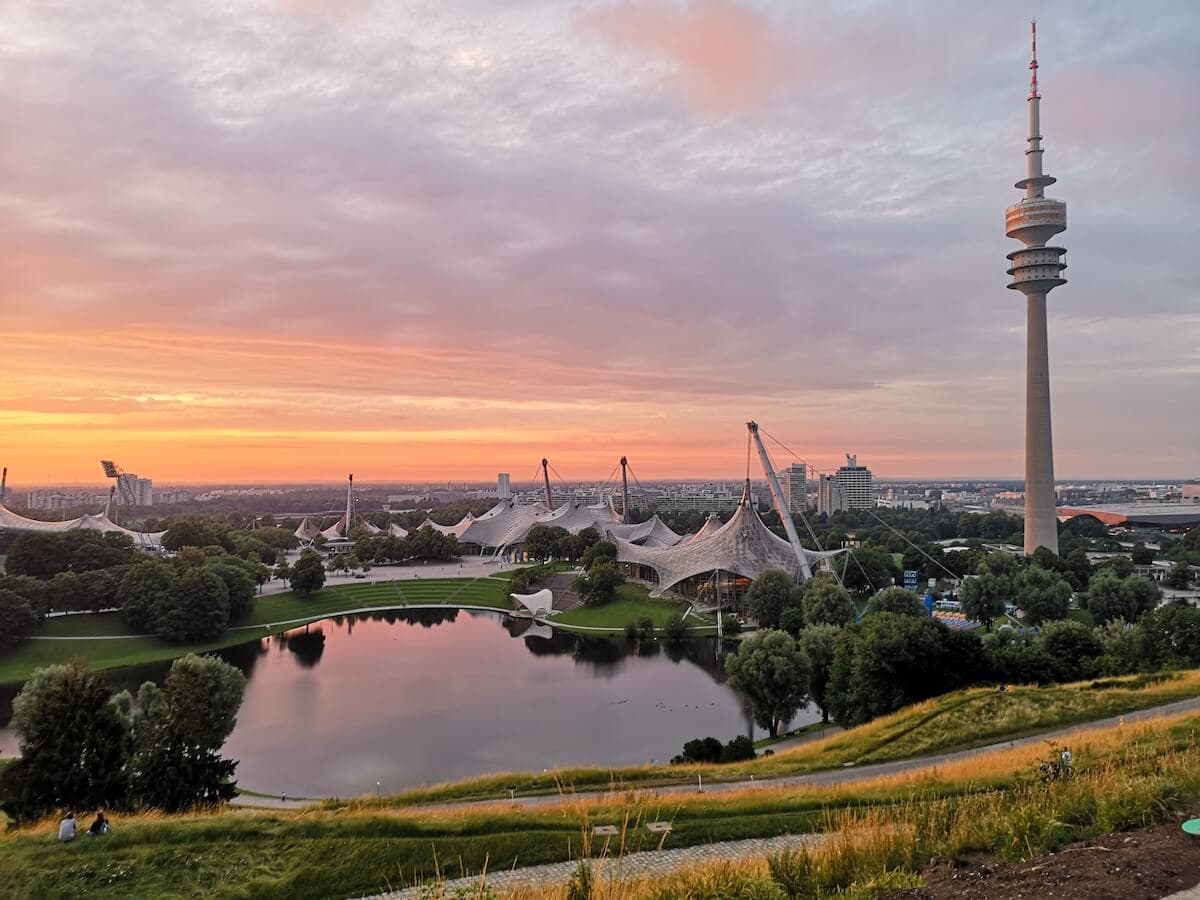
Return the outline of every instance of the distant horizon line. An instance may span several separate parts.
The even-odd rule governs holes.
[[[305,488],[345,487],[346,479],[324,481],[284,480],[241,481],[237,480],[186,481],[181,480],[156,482],[153,489],[180,488],[231,488],[282,487]],[[1023,483],[1023,476],[971,475],[955,476],[905,476],[873,477],[873,484],[971,482]],[[1200,476],[1070,476],[1055,478],[1055,485],[1073,482],[1098,483],[1174,483],[1183,484],[1200,482]],[[401,487],[419,483],[430,487],[449,484],[463,485],[475,490],[482,486],[495,487],[495,479],[429,479],[356,480],[356,487],[365,488]],[[90,482],[45,481],[41,482],[17,483],[21,490],[68,488],[106,490],[111,487],[110,481]],[[680,476],[645,479],[645,483],[738,483],[745,480],[744,476],[729,477],[713,476]],[[563,481],[551,479],[551,489],[563,486],[589,486],[609,483],[596,479],[578,479]],[[510,486],[515,490],[527,485],[534,489],[541,489],[541,481],[513,481]],[[765,481],[765,475],[751,476],[751,481]],[[9,493],[17,489],[10,481],[7,486]]]

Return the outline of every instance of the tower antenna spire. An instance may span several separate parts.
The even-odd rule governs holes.
[[[1040,98],[1037,75],[1038,66],[1037,57],[1037,41],[1036,18],[1031,21],[1031,61],[1029,67],[1031,71],[1031,81],[1030,98]]]

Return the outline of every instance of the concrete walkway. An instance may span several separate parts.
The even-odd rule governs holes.
[[[677,870],[698,864],[727,861],[772,854],[796,848],[819,839],[817,835],[785,835],[772,838],[743,840],[701,845],[674,850],[650,851],[627,854],[623,857],[593,860],[593,873],[609,881],[626,881],[644,877],[665,876]],[[580,864],[576,861],[533,866],[495,872],[486,875],[486,886],[494,891],[541,884],[566,884]],[[377,896],[376,900],[418,900],[431,894],[418,886]],[[456,889],[478,887],[482,879],[475,877],[448,880],[444,885],[444,896],[453,897]]]

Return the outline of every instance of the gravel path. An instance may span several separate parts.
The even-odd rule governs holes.
[[[646,876],[662,876],[694,864],[726,861],[771,854],[795,848],[818,839],[816,835],[785,835],[772,838],[743,840],[695,846],[681,849],[632,853],[621,858],[597,860],[593,864],[594,873],[610,880],[631,880]],[[491,873],[486,878],[486,885],[493,889],[504,889],[537,884],[565,884],[578,866],[578,862],[562,862]],[[422,888],[414,887],[378,896],[375,900],[419,900]],[[449,880],[445,885],[446,896],[452,896],[455,889],[479,885],[480,878],[475,877]]]

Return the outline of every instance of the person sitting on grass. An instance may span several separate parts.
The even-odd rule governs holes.
[[[94,837],[106,834],[109,830],[109,823],[103,812],[98,812],[96,818],[88,829],[88,835]]]
[[[73,812],[68,812],[65,818],[60,821],[58,835],[59,841],[65,843],[71,841],[76,837],[76,822]]]

